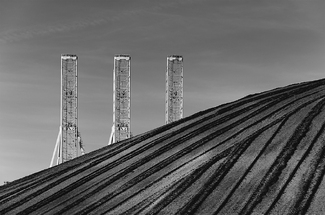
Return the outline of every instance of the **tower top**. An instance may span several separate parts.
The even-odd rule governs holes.
[[[181,61],[183,60],[183,57],[179,55],[171,55],[166,58],[170,61],[176,60]]]
[[[119,55],[115,55],[114,58],[114,59],[119,60],[130,60],[131,59],[130,55],[120,54]]]
[[[61,59],[72,59],[74,60],[78,59],[78,56],[74,54],[61,54]]]

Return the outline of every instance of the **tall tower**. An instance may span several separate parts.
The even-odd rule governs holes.
[[[182,118],[183,116],[183,57],[181,56],[173,55],[167,57],[166,83],[165,108],[165,124],[167,124],[173,122]]]
[[[62,163],[77,157],[84,152],[80,135],[78,131],[78,67],[78,63],[77,65],[78,57],[75,55],[71,55],[67,54],[65,55],[61,55],[61,92],[60,115],[60,128],[55,149],[52,157],[51,166]],[[57,158],[55,162],[55,160],[55,153]]]
[[[111,135],[110,139],[109,144],[121,141],[130,138],[131,134],[130,125],[130,67],[131,57],[128,55],[115,55],[114,60],[113,83],[113,123]]]

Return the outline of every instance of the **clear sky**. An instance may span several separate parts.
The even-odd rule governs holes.
[[[51,159],[59,129],[60,101],[60,56],[67,53],[79,55],[79,130],[88,152],[107,145],[112,125],[112,94],[113,58],[115,54],[131,54],[131,129],[134,134],[139,134],[164,124],[164,100],[166,59],[168,55],[184,55],[184,116],[240,98],[246,95],[293,83],[325,78],[325,0],[115,0],[0,0],[0,174],[0,183],[17,179],[48,167]]]

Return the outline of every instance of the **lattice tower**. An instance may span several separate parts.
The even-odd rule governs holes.
[[[130,67],[131,57],[128,55],[116,55],[114,58],[113,84],[113,125],[112,129],[111,138],[109,144],[121,141],[130,138],[131,134],[130,123]]]
[[[75,55],[65,55],[61,55],[61,93],[60,116],[60,128],[58,136],[56,145],[53,154],[50,166],[62,163],[77,157],[85,152],[84,151],[80,134],[78,131],[78,62],[78,57]],[[55,154],[57,155],[57,160],[55,161]]]
[[[182,118],[183,116],[183,57],[181,56],[173,55],[167,57],[166,83],[165,100],[165,124],[167,124],[173,122]]]

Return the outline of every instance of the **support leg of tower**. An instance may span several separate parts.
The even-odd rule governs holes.
[[[86,154],[85,153],[84,147],[80,132],[78,130],[78,142],[81,154],[82,155]]]
[[[51,161],[50,166],[51,167],[58,164],[59,158],[60,154],[59,156],[59,151],[61,136],[61,127],[60,127],[58,135],[55,146],[52,157]],[[55,157],[57,158],[56,161],[55,165],[54,163]]]
[[[115,131],[114,124],[112,127],[110,136],[108,145],[112,145],[110,144],[114,143],[114,135]]]

